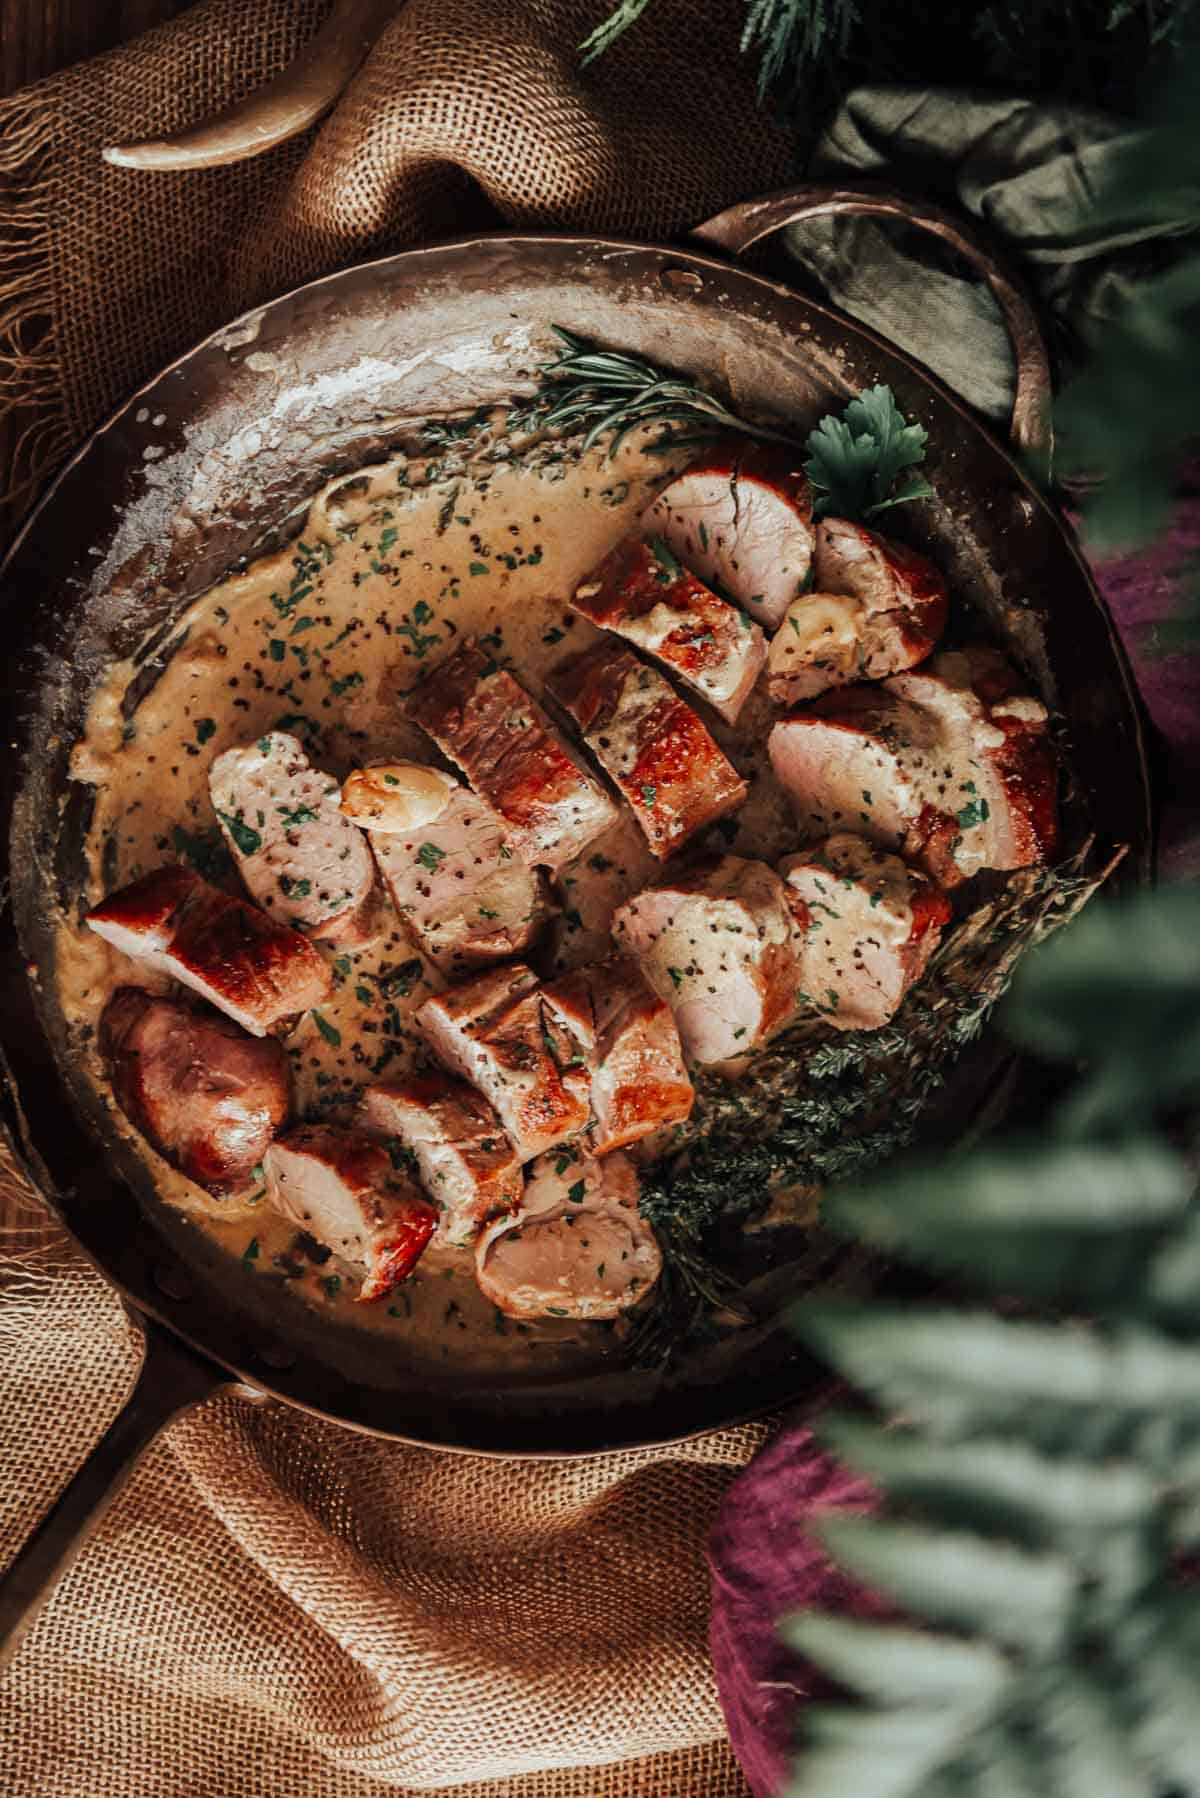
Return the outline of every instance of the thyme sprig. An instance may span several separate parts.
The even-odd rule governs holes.
[[[628,1340],[629,1352],[642,1363],[664,1360],[671,1346],[701,1340],[714,1311],[735,1309],[737,1286],[712,1265],[707,1246],[716,1227],[760,1211],[774,1189],[802,1185],[820,1188],[871,1169],[913,1145],[930,1102],[942,1087],[963,1049],[978,1037],[1024,954],[1076,914],[1112,869],[1084,874],[1088,845],[1059,868],[1022,871],[951,931],[890,1027],[832,1035],[825,1025],[793,1029],[760,1054],[748,1075],[736,1084],[709,1075],[698,1082],[698,1102],[688,1140],[673,1159],[645,1175],[638,1207],[661,1238],[665,1269],[657,1300]]]
[[[589,450],[602,436],[612,433],[607,453],[611,459],[628,433],[650,423],[667,427],[667,434],[651,448],[666,450],[733,431],[776,443],[793,444],[796,440],[770,427],[740,417],[700,386],[631,353],[601,348],[561,327],[551,327],[564,346],[563,353],[538,368],[542,391],[532,409],[521,417],[521,425],[568,432],[586,430],[582,448]],[[688,426],[687,435],[670,434],[670,426]]]

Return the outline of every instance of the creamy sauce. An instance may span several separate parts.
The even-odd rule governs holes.
[[[564,597],[627,532],[676,465],[631,437],[612,461],[601,448],[583,456],[556,448],[500,461],[478,455],[455,474],[403,457],[328,486],[313,502],[299,537],[288,549],[230,577],[193,604],[170,633],[174,651],[149,685],[150,646],[112,667],[91,704],[86,731],[73,752],[72,775],[96,789],[88,852],[88,903],[165,862],[188,861],[218,879],[229,874],[208,792],[208,770],[216,755],[278,727],[302,738],[314,763],[342,779],[356,764],[381,759],[437,760],[429,741],[404,717],[402,695],[472,635],[539,696],[550,667],[603,634],[567,608]],[[420,1353],[480,1363],[543,1346],[537,1361],[605,1348],[601,1326],[516,1324],[500,1319],[474,1286],[472,1250],[436,1248],[392,1298],[355,1308],[345,1294],[357,1285],[334,1260],[318,1265],[292,1248],[295,1230],[267,1210],[258,1187],[218,1202],[168,1167],[113,1108],[118,1127],[136,1145],[162,1199],[184,1210],[252,1274],[271,1271],[313,1302],[354,1312],[354,1323],[394,1332]],[[362,1088],[377,1076],[397,1076],[423,1057],[411,1013],[443,980],[410,940],[390,906],[380,940],[353,954],[323,946],[336,981],[330,1001],[302,1019],[289,1040],[296,1118],[349,1121]],[[627,807],[619,823],[562,873],[562,912],[532,959],[545,970],[582,964],[608,952],[610,914],[658,870]],[[706,713],[708,727],[753,786],[742,812],[708,832],[708,846],[773,860],[799,846],[798,831],[765,757],[769,708],[762,680],[733,729]],[[57,963],[59,998],[87,1073],[112,1105],[94,1031],[109,996],[119,984],[155,985],[155,977],[74,922],[63,921]]]

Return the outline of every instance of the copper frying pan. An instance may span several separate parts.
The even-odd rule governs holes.
[[[790,221],[830,212],[867,212],[917,222],[954,246],[990,284],[1008,320],[1019,364],[1013,447],[1047,443],[1048,362],[1028,301],[974,232],[936,207],[868,191],[804,189],[731,208],[679,249],[566,235],[491,235],[388,257],[315,282],[232,323],[165,370],[96,433],[48,492],[0,571],[9,651],[0,711],[9,756],[1,796],[11,884],[0,925],[0,1105],[17,1157],[66,1229],[120,1294],[147,1339],[144,1367],[125,1409],[21,1551],[0,1586],[0,1643],[12,1648],[155,1434],[177,1413],[224,1387],[299,1406],[353,1427],[441,1448],[502,1455],[575,1455],[672,1440],[724,1425],[812,1390],[815,1371],[772,1320],[657,1377],[618,1368],[569,1383],[414,1377],[400,1359],[383,1366],[350,1327],[317,1323],[295,1300],[217,1259],[162,1204],[75,1069],[53,995],[52,902],[76,903],[87,794],[67,780],[66,758],[96,679],[109,660],[169,622],[237,560],[274,545],[325,478],[380,457],[413,418],[485,403],[521,389],[549,346],[551,321],[722,383],[738,406],[807,420],[877,379],[891,383],[904,410],[928,425],[935,497],[911,522],[959,591],[1024,658],[1062,710],[1071,739],[1078,811],[1090,813],[1100,856],[1125,843],[1132,877],[1148,872],[1152,832],[1143,726],[1126,658],[1068,527],[1004,446],[922,368],[864,328],[726,259]]]

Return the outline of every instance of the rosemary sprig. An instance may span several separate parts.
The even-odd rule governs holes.
[[[628,433],[645,424],[689,426],[687,437],[669,434],[651,447],[663,451],[732,431],[777,443],[793,444],[796,440],[770,427],[739,417],[708,391],[636,355],[601,348],[558,326],[551,327],[564,346],[562,354],[538,368],[543,392],[528,413],[521,415],[520,425],[571,432],[585,430],[583,450],[590,449],[600,437],[612,433],[607,453],[611,459]]]
[[[650,0],[621,0],[615,10],[598,25],[578,46],[584,67],[609,50],[619,37],[639,20],[650,4]]]

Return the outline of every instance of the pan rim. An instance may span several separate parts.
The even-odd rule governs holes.
[[[1,588],[65,482],[162,381],[245,326],[310,295],[360,281],[385,293],[393,272],[436,263],[439,258],[468,258],[499,246],[531,256],[555,247],[595,256],[643,255],[688,266],[804,309],[824,321],[831,336],[849,337],[901,364],[999,455],[1023,496],[1049,519],[1066,547],[1107,635],[1111,669],[1119,675],[1123,705],[1132,727],[1131,752],[1137,764],[1140,811],[1147,821],[1147,845],[1136,878],[1148,878],[1153,838],[1153,802],[1143,710],[1130,659],[1069,520],[1035,482],[991,424],[907,352],[862,323],[780,281],[689,243],[666,245],[641,239],[554,231],[514,232],[502,229],[461,235],[367,259],[299,284],[232,317],[155,371],[98,424],[55,474],[20,527],[0,564]],[[179,1338],[194,1352],[228,1372],[233,1386],[238,1384],[344,1428],[433,1450],[505,1460],[573,1460],[609,1453],[676,1446],[764,1417],[784,1406],[805,1404],[814,1389],[798,1356],[791,1396],[768,1395],[763,1401],[678,1432],[652,1430],[633,1439],[562,1450],[551,1448],[498,1449],[428,1438],[360,1421],[299,1398],[198,1343],[183,1323],[140,1294],[134,1295],[73,1230],[60,1204],[53,1179],[40,1170],[31,1132],[25,1129],[19,1089],[1,1048],[0,1070],[9,1106],[22,1126],[19,1136],[7,1123],[4,1129],[17,1164],[72,1242],[129,1309]]]

